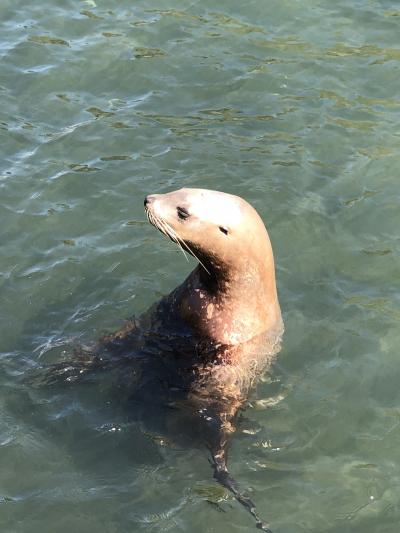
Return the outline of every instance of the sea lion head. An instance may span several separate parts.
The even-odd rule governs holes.
[[[263,222],[253,207],[240,197],[222,192],[204,189],[183,188],[179,190],[163,194],[152,194],[145,198],[145,209],[151,223],[185,250],[195,256],[206,270],[229,271],[240,271],[248,268],[249,264],[258,264],[261,257],[263,263],[271,254],[269,239]]]

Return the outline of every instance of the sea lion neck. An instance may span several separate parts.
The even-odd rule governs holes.
[[[219,265],[215,266],[211,263],[206,263],[206,265],[202,264],[198,265],[194,272],[199,284],[203,290],[207,291],[210,296],[214,296],[218,299],[224,299],[227,297],[242,294],[247,290],[252,290],[259,285],[255,279],[246,275],[246,269],[234,269],[224,266]]]
[[[270,282],[265,281],[254,272],[238,274],[221,276],[221,272],[214,273],[212,269],[208,272],[199,264],[180,287],[176,291],[173,298],[184,321],[193,328],[197,335],[203,338],[207,338],[216,343],[231,345],[244,342],[271,329],[279,328],[281,324],[280,310],[276,292],[274,272],[270,273]]]

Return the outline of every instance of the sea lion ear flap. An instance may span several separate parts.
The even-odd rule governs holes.
[[[229,232],[227,228],[223,226],[219,226],[219,230],[226,235],[228,235]]]

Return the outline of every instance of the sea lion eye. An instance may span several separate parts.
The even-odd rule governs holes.
[[[183,207],[177,207],[177,213],[179,218],[183,220],[187,219],[190,215],[188,211]]]
[[[228,229],[225,227],[221,226],[220,225],[219,230],[226,235],[228,234]]]

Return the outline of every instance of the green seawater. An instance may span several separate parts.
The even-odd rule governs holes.
[[[230,469],[242,488],[246,488],[275,533],[398,533],[400,521],[400,3],[395,0],[258,0],[240,1],[126,0],[0,0],[0,529],[2,533],[248,532],[256,530],[251,516],[221,487],[214,482],[206,450],[171,442],[134,420],[110,384],[38,383],[43,368],[66,359],[74,343],[95,341],[103,332],[116,330],[127,316],[138,315],[178,284],[196,263],[187,263],[177,248],[148,224],[143,211],[143,196],[184,187],[214,188],[243,196],[257,208],[269,230],[275,253],[280,300],[286,327],[281,354],[251,397],[229,451]]]

